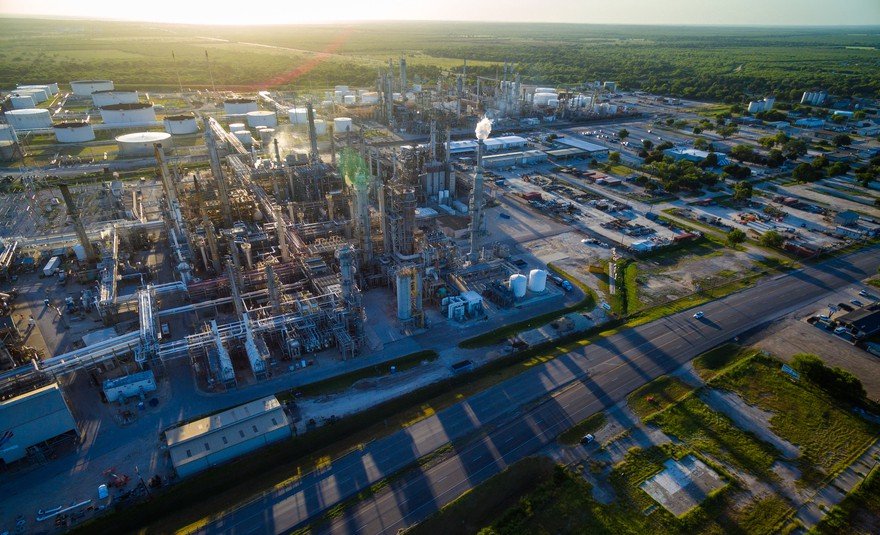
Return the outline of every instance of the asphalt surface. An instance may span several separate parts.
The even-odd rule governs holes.
[[[414,524],[519,459],[534,453],[572,424],[625,398],[629,392],[657,377],[673,370],[701,353],[752,328],[802,308],[845,286],[851,285],[876,272],[880,259],[878,247],[761,282],[756,286],[700,307],[706,314],[702,320],[692,319],[693,309],[615,334],[555,359],[500,384],[333,462],[327,469],[307,474],[295,483],[259,497],[209,522],[199,533],[280,533],[301,526],[331,507],[442,446],[471,434],[472,438],[454,445],[454,453],[426,469],[408,471],[383,491],[352,506],[318,531],[328,533],[391,533]]]

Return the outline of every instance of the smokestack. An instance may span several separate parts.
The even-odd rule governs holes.
[[[280,156],[280,152],[278,140],[277,138],[274,138],[273,141],[276,160],[279,166],[283,165],[282,164],[282,161]]]
[[[307,102],[307,115],[309,131],[310,147],[311,151],[310,158],[313,162],[319,160],[319,155],[317,141],[317,136],[315,126],[314,110],[311,102]]]
[[[401,57],[400,62],[400,75],[401,93],[405,93],[408,84],[407,79],[407,65],[405,57]]]
[[[334,128],[332,124],[328,124],[327,128],[330,136],[330,145],[331,159],[331,163],[335,168],[336,164],[335,140],[334,133]]]
[[[89,240],[83,224],[79,217],[79,213],[75,205],[74,201],[67,184],[61,183],[59,188],[66,205],[68,213],[73,221],[77,236],[84,250],[86,257],[89,262],[95,261],[97,257],[96,251]]]
[[[208,147],[212,173],[216,182],[221,201],[221,213],[223,217],[224,223],[227,227],[232,227],[232,218],[231,209],[229,201],[228,190],[216,145],[216,140],[214,136],[214,127],[217,123],[211,118],[205,116],[204,121],[206,143]]]
[[[275,210],[274,214],[276,223],[276,231],[282,258],[282,261],[286,263],[290,261],[290,257],[287,239],[287,231],[286,224],[283,220],[282,212],[280,207],[275,207],[274,210]]]

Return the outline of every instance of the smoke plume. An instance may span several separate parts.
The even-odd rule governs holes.
[[[492,128],[492,120],[485,116],[477,123],[475,131],[476,137],[479,140],[485,141],[489,136],[491,132]]]

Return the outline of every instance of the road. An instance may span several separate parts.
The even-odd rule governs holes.
[[[373,497],[353,505],[322,530],[331,533],[393,533],[404,527],[413,525],[468,490],[523,457],[534,453],[572,424],[623,399],[630,391],[676,368],[701,353],[752,328],[802,308],[847,285],[851,285],[875,272],[880,262],[880,247],[873,248],[761,282],[754,287],[702,306],[706,316],[702,321],[693,320],[690,310],[606,337],[530,370],[333,462],[328,468],[305,475],[295,483],[260,496],[210,521],[198,533],[280,533],[304,524],[327,509],[452,441],[455,452],[428,469],[410,471]],[[476,437],[469,441],[460,440],[475,433]]]

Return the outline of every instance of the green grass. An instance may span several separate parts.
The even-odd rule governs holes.
[[[824,517],[809,533],[815,535],[870,535],[877,532],[878,526],[880,526],[880,470],[875,466],[862,483],[861,483]]]
[[[693,364],[695,370],[702,379],[708,381],[729,367],[744,359],[748,358],[757,353],[757,350],[743,348],[735,343],[728,343],[717,347],[701,355],[694,359]]]
[[[565,445],[571,445],[578,444],[580,440],[585,434],[594,432],[600,429],[605,425],[607,419],[603,411],[592,415],[563,432],[558,438],[559,442]]]
[[[642,304],[639,298],[638,283],[638,265],[634,262],[629,262],[624,269],[624,285],[626,296],[627,312],[633,312],[642,308]]]
[[[711,386],[736,391],[748,403],[774,413],[770,420],[771,428],[775,434],[799,447],[801,454],[800,462],[805,483],[815,483],[826,475],[834,475],[847,466],[869,444],[874,441],[880,428],[856,416],[846,407],[839,406],[823,392],[803,379],[796,383],[780,370],[781,362],[768,356],[756,355],[739,364],[710,382]]]
[[[868,284],[875,287],[880,288],[880,277],[876,277],[878,278],[873,278],[867,281],[867,285]]]
[[[667,376],[662,376],[628,394],[627,401],[630,408],[636,415],[643,419],[676,403],[686,395],[693,391],[693,388],[675,377]]]
[[[778,533],[780,521],[792,510],[791,506],[783,499],[775,495],[762,498],[754,501],[737,514],[737,523],[744,533],[750,535],[768,535],[772,533]]]

